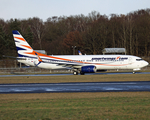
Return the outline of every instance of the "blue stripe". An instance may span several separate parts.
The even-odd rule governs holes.
[[[18,53],[19,58],[20,57],[24,57],[29,58],[37,59],[37,57],[32,57],[24,55]]]
[[[26,57],[22,55],[18,53],[18,56],[21,57]]]
[[[15,34],[20,35],[20,34],[17,30],[13,30],[12,33]]]
[[[17,51],[22,50],[27,50],[19,47],[16,47],[17,49]],[[26,57],[22,55],[18,53],[18,56],[21,57]]]
[[[37,66],[42,62],[40,62],[35,66]]]
[[[20,41],[13,40],[16,42],[20,43]]]
[[[16,47],[17,49],[17,51],[22,50],[28,50],[23,48],[17,47]]]

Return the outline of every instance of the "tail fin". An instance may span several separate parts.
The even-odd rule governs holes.
[[[27,42],[18,31],[14,30],[15,31],[12,31],[15,43],[19,57],[24,57],[28,56],[33,55],[33,50],[29,44]]]

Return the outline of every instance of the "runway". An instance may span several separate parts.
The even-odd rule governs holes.
[[[70,92],[117,92],[134,91],[132,92],[141,91],[150,91],[150,81],[134,81],[132,82],[94,82],[78,83],[80,82],[74,83],[47,83],[23,84],[0,84],[0,91],[1,95],[3,93],[53,93]]]

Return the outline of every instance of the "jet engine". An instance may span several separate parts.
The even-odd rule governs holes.
[[[96,66],[85,66],[81,67],[81,73],[95,73],[96,71]]]

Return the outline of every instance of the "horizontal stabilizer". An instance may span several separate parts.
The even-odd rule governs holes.
[[[12,58],[13,59],[22,60],[26,60],[26,58],[20,57],[7,56],[3,55],[3,57]]]

